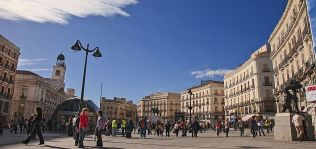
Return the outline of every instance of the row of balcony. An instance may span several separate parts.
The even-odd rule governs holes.
[[[16,70],[14,66],[13,64],[10,68],[9,64],[5,64],[4,66],[4,64],[1,60],[0,62],[0,66],[1,66],[12,71],[15,71]]]
[[[0,76],[0,80],[11,84],[14,84],[14,81],[11,79],[5,78]]]
[[[0,92],[0,96],[6,97],[7,98],[12,99],[13,95],[14,94],[3,93],[5,92]]]
[[[281,70],[283,70],[285,65],[289,63],[288,62],[294,57],[292,56],[296,56],[298,53],[298,48],[299,50],[302,45],[303,47],[303,40],[301,39],[299,39],[295,44],[290,51],[281,62],[278,66]]]
[[[281,37],[281,41],[280,39],[279,42],[276,48],[276,49],[275,48],[271,54],[272,55],[274,55],[275,52],[279,50],[276,50],[278,49],[282,46],[280,45],[283,45],[289,34],[293,28],[294,27],[294,23],[298,20],[296,20],[299,13],[297,12],[293,12],[293,16],[288,28],[287,29],[284,35],[284,36]],[[301,0],[299,4],[300,5],[299,7],[299,11],[301,11],[302,2],[301,1],[303,0]]]
[[[235,93],[230,94],[227,96],[225,96],[226,100],[229,96],[231,98],[236,96],[240,94],[247,93],[248,91],[252,91],[250,90],[255,88],[255,86],[253,85],[250,87],[248,87],[239,91],[239,90]]]
[[[253,76],[255,74],[252,72],[250,72],[250,75],[248,74],[241,79],[242,80],[237,80],[236,83],[234,81],[233,83],[228,85],[228,87],[226,84],[224,88],[226,89],[232,87],[241,83],[243,83],[243,81]],[[271,71],[269,70],[262,70],[265,71]]]

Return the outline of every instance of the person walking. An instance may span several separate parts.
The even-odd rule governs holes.
[[[226,137],[230,137],[228,136],[230,128],[230,124],[228,120],[229,119],[227,119],[224,124],[225,132],[226,133]]]
[[[221,123],[218,119],[216,123],[215,122],[215,127],[217,136],[219,136],[219,135],[221,131]]]
[[[259,119],[257,123],[259,135],[260,137],[262,132],[263,136],[265,136],[265,134],[263,128],[263,123],[262,119]]]
[[[140,132],[141,138],[145,138],[146,136],[147,122],[145,118],[141,118],[141,120],[139,122]]]
[[[134,124],[132,120],[129,120],[126,127],[126,138],[131,138],[131,134],[134,128]]]
[[[242,120],[240,118],[237,123],[238,127],[240,131],[240,136],[244,136],[244,124]]]
[[[79,118],[80,119],[79,124],[79,148],[84,148],[84,146],[83,142],[85,137],[85,133],[86,133],[89,121],[88,114],[88,108],[83,108]]]
[[[179,125],[179,127],[180,127],[182,131],[182,135],[180,136],[185,137],[186,135],[187,128],[186,125],[186,121],[184,120],[182,120]]]
[[[269,131],[271,123],[266,117],[266,120],[264,121],[264,125],[267,131],[267,134],[269,134]]]
[[[103,114],[101,110],[99,111],[98,112],[98,116],[99,114],[96,124],[96,131],[97,141],[96,146],[97,148],[101,148],[103,147],[102,136],[102,132],[104,131],[106,123],[107,123],[107,119]]]
[[[176,134],[176,136],[178,136],[179,128],[179,122],[176,122],[174,126],[174,131]]]
[[[28,144],[30,140],[34,138],[36,135],[37,134],[39,138],[40,143],[38,144],[40,145],[44,144],[44,139],[42,135],[41,127],[42,115],[42,108],[40,107],[36,107],[36,110],[37,114],[33,122],[33,127],[31,131],[29,136],[27,137],[28,138],[21,143]]]
[[[169,121],[165,124],[166,133],[166,137],[170,137],[170,133],[171,125]]]
[[[199,124],[197,120],[194,120],[192,124],[192,130],[193,134],[192,132],[192,137],[197,137],[197,134],[200,128]]]
[[[116,135],[117,130],[118,126],[117,128],[118,124],[116,119],[115,117],[112,121],[112,137],[115,137]]]
[[[292,123],[293,123],[296,129],[297,135],[298,142],[299,141],[301,142],[303,140],[304,132],[303,122],[305,119],[304,117],[297,112],[293,117],[292,119]]]
[[[251,121],[250,122],[251,133],[252,133],[254,139],[256,136],[257,122],[254,116],[253,116]]]
[[[78,146],[79,141],[79,137],[80,129],[79,131],[80,116],[80,112],[78,112],[76,116],[75,116],[73,120],[74,128],[74,134],[75,146]]]
[[[126,125],[126,120],[122,119],[121,130],[122,128],[122,137],[125,137]]]

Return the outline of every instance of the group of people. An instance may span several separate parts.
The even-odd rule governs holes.
[[[198,120],[194,120],[191,122],[187,122],[183,120],[176,121],[176,122],[172,124],[169,122],[163,123],[162,121],[158,120],[155,122],[151,122],[145,118],[141,118],[139,122],[138,123],[138,134],[140,134],[141,138],[145,138],[147,133],[150,135],[152,134],[152,131],[154,131],[154,135],[157,135],[157,137],[162,136],[163,136],[164,132],[166,137],[170,137],[170,132],[175,133],[177,137],[178,136],[180,131],[182,132],[181,136],[183,137],[187,136],[187,132],[191,133],[192,135],[192,137],[197,137],[198,132],[204,128],[199,122]]]
[[[25,133],[30,134],[31,130],[32,129],[34,124],[33,123],[35,119],[36,115],[37,114],[32,114],[29,119],[24,119],[23,117],[19,119],[9,119],[8,123],[8,127],[11,134],[14,133],[12,134],[17,134],[19,130],[20,135],[22,133]],[[41,122],[42,126],[43,127],[45,126],[42,124],[45,123],[45,119],[44,118]],[[44,132],[44,128],[43,128],[42,128],[43,134]]]

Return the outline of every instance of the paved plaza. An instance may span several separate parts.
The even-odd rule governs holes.
[[[104,144],[104,149],[171,149],[193,149],[202,148],[209,149],[207,148],[230,149],[269,149],[273,148],[284,149],[311,148],[315,148],[316,142],[282,142],[274,141],[271,133],[266,136],[253,139],[248,131],[246,131],[246,136],[242,137],[238,136],[238,132],[232,131],[227,139],[222,133],[218,138],[214,132],[199,133],[198,138],[186,137],[175,137],[174,133],[170,138],[164,137],[159,137],[152,135],[149,136],[145,139],[140,139],[138,134],[133,134],[133,139],[127,139],[123,137],[117,137],[103,136]],[[75,148],[73,139],[64,135],[63,136],[59,136],[46,138],[45,145],[37,146],[38,142],[32,142],[28,145],[24,145],[20,143],[17,143],[9,145],[0,146],[1,149],[35,149],[39,148],[56,149],[71,149]],[[86,136],[84,143],[86,148],[95,148],[95,141],[93,141],[93,136],[89,135],[90,136]],[[0,141],[3,145],[2,139]],[[18,139],[21,140],[22,138]]]

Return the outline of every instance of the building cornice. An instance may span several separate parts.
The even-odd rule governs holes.
[[[2,35],[0,33],[0,41],[2,41],[5,45],[10,47],[10,49],[15,50],[17,50],[19,53],[20,55],[20,48],[13,43],[7,39]]]
[[[277,34],[282,27],[284,22],[285,22],[286,19],[289,13],[289,12],[294,0],[288,0],[287,6],[286,6],[285,10],[282,15],[281,18],[271,34],[268,41],[269,41],[270,44],[270,42]]]

